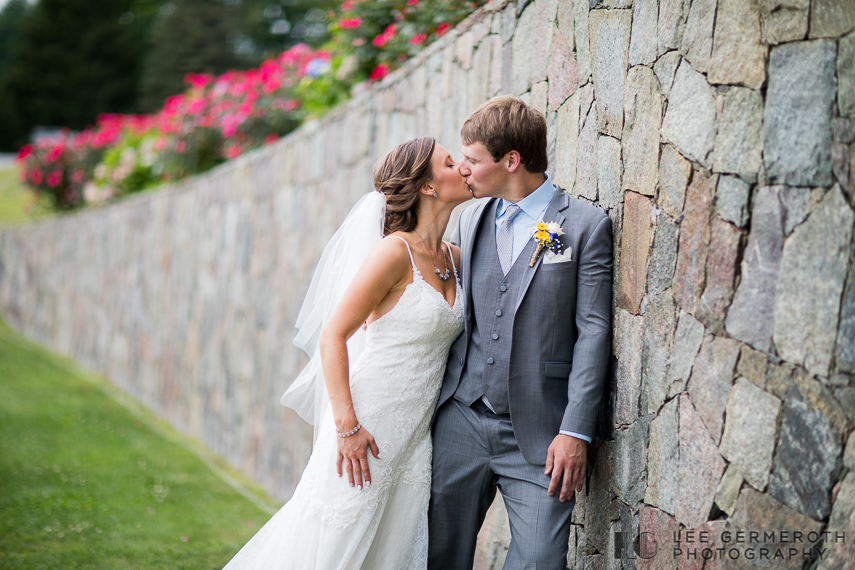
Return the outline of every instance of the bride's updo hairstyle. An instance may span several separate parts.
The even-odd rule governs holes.
[[[420,189],[434,178],[431,161],[436,142],[433,137],[424,137],[405,142],[388,153],[376,163],[374,170],[374,187],[384,194],[386,199],[386,211],[384,227],[384,236],[396,231],[412,231],[417,225],[417,207],[420,195]]]

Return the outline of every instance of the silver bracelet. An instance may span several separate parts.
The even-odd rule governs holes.
[[[336,432],[339,437],[344,438],[351,436],[358,432],[361,428],[362,427],[360,423],[358,422],[356,426],[350,431],[349,432],[343,433]]]

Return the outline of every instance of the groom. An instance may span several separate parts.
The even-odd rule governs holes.
[[[546,123],[543,115],[514,96],[501,96],[484,103],[467,118],[462,128],[463,158],[459,168],[475,197],[491,197],[464,210],[451,240],[460,246],[465,300],[465,330],[452,346],[433,424],[433,472],[429,516],[429,569],[434,570],[472,569],[477,534],[498,488],[501,492],[509,515],[512,538],[504,569],[565,569],[572,508],[584,481],[587,446],[593,436],[610,354],[612,270],[612,233],[610,219],[599,209],[567,195],[547,177]],[[538,251],[532,232],[539,221],[561,225],[561,252]]]

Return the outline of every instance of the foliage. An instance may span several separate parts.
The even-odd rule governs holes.
[[[155,19],[151,32],[151,48],[145,56],[141,78],[140,102],[143,109],[149,112],[156,111],[167,97],[180,93],[184,88],[183,78],[187,73],[203,71],[219,75],[230,69],[251,67],[256,62],[249,57],[239,55],[229,42],[230,34],[235,28],[234,22],[239,16],[239,6],[206,0],[175,0],[162,5]]]
[[[134,6],[134,0],[104,0],[94,3],[89,0],[39,0],[22,16],[17,26],[18,39],[9,47],[11,60],[2,87],[7,104],[16,114],[24,133],[35,125],[63,125],[71,129],[81,129],[99,113],[108,110],[119,112],[133,111],[137,96],[136,80],[144,43],[145,23],[143,19],[123,20],[122,16]]]
[[[27,6],[27,0],[9,0],[0,11],[0,70],[4,69],[12,59],[12,46],[17,40],[20,32],[19,28],[20,22],[26,12]]]
[[[0,321],[0,489],[0,567],[7,569],[77,568],[81,569],[142,568],[153,570],[220,568],[270,516],[226,484],[200,458],[200,446],[179,435],[143,410],[130,410],[117,402],[123,396],[105,380],[24,340]]]
[[[160,180],[159,173],[163,171],[162,157],[154,151],[157,141],[157,135],[142,130],[126,129],[116,144],[106,150],[100,163],[94,168],[95,182],[85,185],[83,195],[87,203],[99,203],[115,196],[127,194],[159,184]]]
[[[18,172],[16,168],[12,167],[0,170],[0,226],[13,225],[44,218],[54,214],[50,205],[38,200],[38,195],[30,191],[18,180]]]
[[[145,129],[150,120],[144,117],[116,115],[102,115],[94,129],[87,129],[77,134],[72,134],[67,130],[63,130],[58,137],[41,139],[33,144],[25,145],[18,154],[20,169],[20,180],[40,195],[49,197],[57,210],[69,210],[85,204],[84,188],[91,179],[95,167],[101,160],[106,149],[117,144],[125,131],[136,132]]]
[[[345,0],[341,6],[343,13],[341,17],[334,25],[333,31],[334,43],[340,50],[352,53],[358,63],[354,72],[356,78],[378,80],[402,62],[419,52],[423,47],[440,37],[481,5],[485,4],[487,0]]]
[[[51,196],[58,208],[66,209],[93,204],[195,174],[264,144],[272,143],[308,118],[319,116],[349,97],[351,88],[358,82],[381,80],[388,72],[447,31],[486,0],[372,0],[344,0],[341,15],[330,26],[332,38],[320,51],[300,43],[252,69],[220,73],[188,73],[183,77],[188,89],[182,94],[170,96],[156,114],[139,116],[107,115],[100,117],[95,126],[75,135],[66,132],[56,141],[42,141],[23,148],[20,152],[22,180],[38,192]],[[203,21],[202,6],[207,0],[181,0],[173,12]],[[158,24],[166,30],[162,45],[167,46],[166,36],[181,35],[183,28],[167,13]],[[167,59],[165,48],[159,59]],[[212,20],[207,27],[220,25]]]
[[[298,89],[307,116],[319,116],[348,98],[351,88],[360,81],[380,81],[391,71],[443,35],[488,0],[343,0],[339,17],[330,27],[332,38],[325,46],[333,55],[331,69],[321,77],[311,81],[304,80]]]
[[[0,11],[0,103],[0,149],[10,149],[18,148],[26,136],[26,130],[12,102],[11,96],[7,89],[8,77],[13,61],[13,46],[20,41],[20,24],[26,13],[27,7],[27,0],[10,0]]]
[[[142,109],[150,112],[158,109],[166,97],[182,92],[184,88],[183,79],[187,73],[221,74],[230,69],[245,69],[254,67],[301,42],[316,48],[328,39],[328,17],[337,0],[243,0],[239,2],[224,2],[220,0],[172,0],[161,4],[152,29],[151,47],[145,58],[140,97]]]
[[[253,0],[242,0],[241,4],[243,23],[241,40],[250,39],[256,53],[267,59],[300,43],[304,43],[314,48],[319,48],[329,39],[328,22],[336,16],[333,10],[339,3],[337,0]]]
[[[185,93],[168,98],[162,109],[155,116],[101,115],[94,127],[77,134],[65,131],[57,139],[44,139],[22,148],[19,154],[22,181],[38,192],[51,196],[58,209],[72,209],[88,203],[97,203],[206,170],[226,159],[233,158],[252,148],[273,142],[299,124],[301,114],[299,101],[291,96],[299,79],[328,67],[329,54],[298,45],[255,69],[244,71],[231,71],[216,77],[205,74],[188,74],[185,79],[190,88]]]

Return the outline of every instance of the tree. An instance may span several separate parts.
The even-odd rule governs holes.
[[[5,70],[11,61],[11,46],[18,40],[20,23],[27,10],[28,5],[26,0],[9,0],[0,12],[0,70]]]
[[[240,49],[235,49],[234,39],[240,36],[240,18],[239,5],[211,0],[175,0],[162,5],[153,25],[151,37],[151,48],[144,61],[140,99],[142,108],[149,112],[159,109],[167,97],[182,92],[186,89],[183,79],[188,72],[220,74],[230,69],[252,67],[256,62],[256,58],[239,56]]]
[[[306,43],[313,47],[320,47],[329,37],[327,31],[328,25],[334,15],[333,9],[341,2],[334,0],[242,0],[244,27],[243,33],[254,41],[257,52],[266,54],[277,53],[287,49],[298,43]]]
[[[160,108],[165,98],[185,90],[183,79],[188,72],[220,74],[230,69],[243,69],[256,66],[266,57],[271,57],[299,42],[317,46],[326,41],[328,12],[337,2],[333,0],[172,0],[162,5],[153,25],[151,37],[151,49],[146,55],[142,79],[141,106],[150,113]]]
[[[319,46],[326,38],[327,23],[338,0],[99,0],[9,0],[0,14],[0,150],[14,151],[25,143],[34,125],[65,126],[75,130],[93,123],[98,113],[156,112],[168,96],[185,91],[184,77],[187,72],[219,72],[252,67],[300,41]]]
[[[20,41],[20,25],[28,7],[26,0],[10,0],[0,12],[0,151],[14,151],[25,141],[27,133],[25,127],[21,122],[17,108],[7,88],[8,75],[13,62],[12,51],[15,44]]]
[[[78,129],[92,123],[100,112],[133,112],[136,107],[138,76],[147,24],[144,18],[135,18],[132,11],[135,3],[130,0],[40,0],[20,20],[19,41],[11,49],[12,60],[6,82],[6,93],[27,131],[36,125],[55,125]]]

